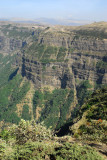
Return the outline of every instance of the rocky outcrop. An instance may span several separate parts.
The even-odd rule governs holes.
[[[107,84],[107,69],[105,65],[101,65],[107,62],[107,55],[106,57],[107,49],[107,39],[101,38],[95,36],[95,37],[91,34],[87,36],[78,34],[77,30],[70,28],[64,27],[60,28],[56,27],[47,27],[49,28],[35,29],[33,28],[31,31],[32,35],[28,33],[28,37],[25,39],[27,43],[19,38],[17,39],[8,36],[8,32],[6,30],[6,35],[4,34],[5,32],[0,31],[0,52],[5,53],[12,52],[18,50],[17,53],[16,64],[21,72],[23,77],[25,76],[34,83],[36,88],[40,88],[49,85],[55,88],[75,88],[75,85],[77,85],[83,80],[89,80],[93,83],[102,84]],[[49,51],[49,48],[45,51],[46,46],[54,46],[58,49],[54,50],[58,53],[51,54]],[[26,46],[23,51],[19,51],[25,44]],[[22,28],[18,28],[17,31],[22,33]],[[41,44],[44,45],[43,51],[41,51]],[[44,59],[50,62],[44,63],[42,62]],[[9,31],[14,28],[10,26]],[[102,64],[97,65],[100,60]],[[26,52],[26,47],[28,49]],[[58,57],[63,56],[58,59]],[[53,59],[54,61],[49,61]],[[62,47],[62,50],[59,48]],[[28,28],[28,32],[30,31]]]
[[[67,48],[71,48],[75,50],[78,50],[84,52],[100,52],[107,53],[107,40],[105,39],[103,39],[103,40],[91,37],[83,36],[79,36],[75,34],[75,31],[74,34],[70,34],[70,33],[65,35],[62,31],[62,34],[56,33],[57,34],[53,33],[54,34],[50,33],[47,33],[43,35],[40,36],[38,40],[39,43],[48,45],[52,45],[60,47],[62,46]]]
[[[46,86],[52,86],[55,88],[72,88],[76,87],[74,85],[76,84],[77,86],[79,81],[80,82],[84,80],[88,80],[92,82],[94,85],[94,83],[101,84],[106,84],[107,82],[107,72],[106,68],[98,69],[96,66],[99,61],[102,61],[103,63],[103,59],[101,57],[97,56],[83,55],[80,53],[74,54],[69,54],[66,59],[70,59],[66,62],[51,62],[46,64],[36,61],[34,57],[32,59],[27,56],[23,56],[22,61],[22,75],[25,76],[34,83],[36,88],[40,88]]]
[[[4,36],[0,36],[0,52],[3,53],[9,53],[18,49],[18,50],[22,48],[23,44],[22,40],[18,39],[20,40],[17,40],[13,38],[8,38]]]
[[[22,75],[25,76],[35,84],[36,88],[40,88],[46,86],[53,86],[55,88],[67,88],[65,87],[73,88],[74,84],[73,86],[73,75],[74,74],[70,73],[69,68],[67,63],[61,62],[63,63],[58,62],[54,63],[49,63],[45,65],[43,63],[37,62],[37,61],[33,59],[34,60],[29,60],[29,58],[27,58],[23,57],[22,64]]]

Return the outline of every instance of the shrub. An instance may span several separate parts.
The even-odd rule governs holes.
[[[15,126],[10,127],[9,131],[11,135],[15,135],[16,136],[16,140],[18,144],[23,144],[27,142],[29,140],[36,141],[40,141],[45,139],[49,140],[47,139],[51,138],[52,135],[50,129],[48,129],[42,124],[38,124],[34,121],[29,121],[21,120],[18,126],[14,125]]]

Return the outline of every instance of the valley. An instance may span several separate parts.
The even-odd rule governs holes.
[[[32,132],[33,121],[38,124],[42,124],[49,129],[51,129],[54,138],[46,138],[45,141],[50,141],[53,145],[55,136],[56,134],[59,138],[53,148],[50,143],[52,149],[48,155],[47,153],[47,159],[63,158],[62,150],[61,146],[65,147],[65,154],[67,154],[67,148],[71,147],[71,144],[67,144],[60,142],[61,136],[69,135],[76,140],[86,143],[92,142],[96,144],[102,143],[102,145],[106,146],[107,135],[106,131],[107,127],[107,53],[107,22],[102,22],[81,26],[53,26],[30,24],[7,22],[0,22],[0,132],[2,139],[6,140],[6,137],[2,133],[5,128],[10,135],[15,134],[18,139],[16,140],[20,141],[20,137],[17,137],[17,133],[15,131],[11,134],[8,128],[15,125],[21,136],[24,134],[26,140],[26,133]],[[86,153],[87,148],[83,149],[80,144],[80,150]],[[106,157],[106,153],[105,150],[102,157]],[[74,145],[74,150],[77,151],[77,146]],[[25,147],[28,144],[24,141]],[[54,150],[59,152],[54,154]],[[29,140],[31,135],[28,134]],[[40,147],[41,143],[42,142],[38,142]],[[40,135],[40,137],[44,137],[44,135]],[[91,156],[91,148],[89,148]],[[6,136],[9,141],[9,136]],[[27,122],[29,126],[27,129]],[[21,132],[19,131],[22,126]],[[28,143],[32,146],[33,144]]]

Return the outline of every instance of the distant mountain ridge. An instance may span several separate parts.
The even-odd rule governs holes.
[[[88,24],[92,23],[92,21],[82,20],[69,19],[71,18],[68,19],[64,18],[46,18],[44,17],[42,18],[33,19],[29,20],[31,19],[17,18],[8,18],[10,19],[4,18],[0,18],[0,21],[9,21],[21,23],[30,23],[41,24],[44,25],[42,24],[47,25],[61,25],[74,26],[78,26],[86,24]]]

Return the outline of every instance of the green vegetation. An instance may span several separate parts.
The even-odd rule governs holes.
[[[49,46],[47,46],[47,47],[42,58],[43,59],[51,59],[49,58],[53,55],[56,55],[57,51],[57,47]]]
[[[36,90],[33,98],[33,113],[35,118],[36,116],[36,110],[37,106],[42,107],[43,103],[44,105],[43,99],[44,101],[44,94],[42,92],[37,90],[37,92]]]
[[[4,57],[1,53],[0,56],[0,87],[4,87],[2,86],[4,85],[8,82],[9,78],[9,76],[17,69],[13,69],[11,66],[11,65],[14,60],[15,56],[9,56],[11,55],[5,56]]]
[[[84,101],[88,96],[89,98],[89,96],[92,92],[92,90],[90,90],[92,87],[89,82],[88,80],[81,82],[79,86],[77,88],[77,92],[78,104],[81,106],[84,102]]]
[[[89,106],[87,109],[89,109],[89,111],[87,117],[88,120],[92,119],[99,120],[97,119],[107,120],[107,87],[100,89],[93,93],[88,101],[88,105],[87,103],[86,107]],[[84,107],[81,109],[84,110]]]
[[[20,120],[22,121],[18,124],[20,125],[13,125],[0,133],[0,159],[3,160],[13,160],[17,159],[18,160],[44,160],[46,159],[51,160],[53,159],[58,160],[69,160],[67,159],[76,160],[92,160],[90,159],[97,160],[104,160],[104,158],[96,151],[90,147],[86,145],[82,146],[77,143],[78,144],[74,143],[74,144],[67,142],[59,142],[60,140],[60,138],[56,140],[55,141],[56,137],[53,136],[52,132],[48,129],[47,129],[41,124],[36,124],[35,121],[28,121]]]
[[[25,53],[26,53],[30,55],[35,55],[38,59],[41,58],[41,57],[43,54],[46,47],[45,45],[38,45],[36,42],[34,43],[30,46],[31,47],[25,48]]]
[[[81,119],[82,123],[76,131],[81,138],[86,139],[90,141],[94,140],[95,141],[100,141],[104,143],[106,143],[107,141],[106,130],[107,132],[107,87],[103,87],[105,88],[97,89],[89,98],[82,106],[79,110],[78,117],[78,119]],[[85,116],[85,120],[82,120],[82,116],[84,115]]]
[[[93,37],[101,39],[107,39],[107,32],[106,34],[105,30],[99,30],[95,29],[93,30],[80,30],[76,31],[77,36],[80,36],[78,35],[82,36],[86,36]]]
[[[0,89],[0,120],[5,120],[3,121],[14,123],[18,123],[20,120],[21,119],[17,116],[16,111],[17,107],[16,109],[16,104],[18,104],[24,97],[29,89],[29,84],[27,81],[21,88],[20,85],[22,81],[22,77],[20,75],[16,75],[13,79],[8,82],[5,86]]]
[[[36,58],[42,62],[44,64],[46,64],[52,62],[57,62],[57,61],[59,62],[64,61],[64,58],[66,54],[67,49],[64,47],[58,47],[60,48],[53,46],[48,46],[41,44],[37,44],[39,43],[35,42],[30,46],[29,47],[27,46],[25,47],[24,52],[30,55],[36,56]]]
[[[57,57],[57,59],[58,61],[63,60],[64,60],[64,58],[66,54],[67,49],[64,47],[60,47],[59,50]]]
[[[52,66],[52,69],[55,70],[56,70],[56,66]]]
[[[19,27],[21,28],[19,28],[15,26],[14,26],[9,25],[5,26],[1,29],[4,34],[9,37],[12,37],[16,39],[24,39],[32,35],[32,31],[31,31],[26,28],[21,27],[23,28]]]
[[[107,67],[107,62],[102,61],[98,61],[96,65],[96,67],[98,70],[102,69],[106,69]]]
[[[33,108],[34,116],[35,118],[35,113],[37,106],[39,107],[43,107],[39,121],[44,121],[44,124],[48,127],[52,126],[52,128],[59,128],[65,124],[67,119],[66,117],[69,111],[71,103],[72,103],[74,98],[74,94],[72,90],[66,89],[56,89],[51,93],[45,89],[44,92],[36,91],[34,95],[33,102]],[[59,116],[60,113],[60,118]]]
[[[24,105],[23,108],[23,109],[22,113],[21,118],[25,120],[31,120],[31,116],[29,112],[29,106],[28,105]]]
[[[75,49],[73,48],[69,48],[68,51],[69,53],[73,53]]]
[[[39,59],[42,63],[46,63],[45,64],[50,62],[55,60],[51,58],[51,57],[56,55],[57,53],[57,47],[52,46],[48,46],[40,44],[37,44],[36,42],[34,43],[29,47],[27,48],[26,46],[25,50],[25,54],[26,53],[30,55],[35,55],[36,57],[37,59],[38,57],[38,61]]]

